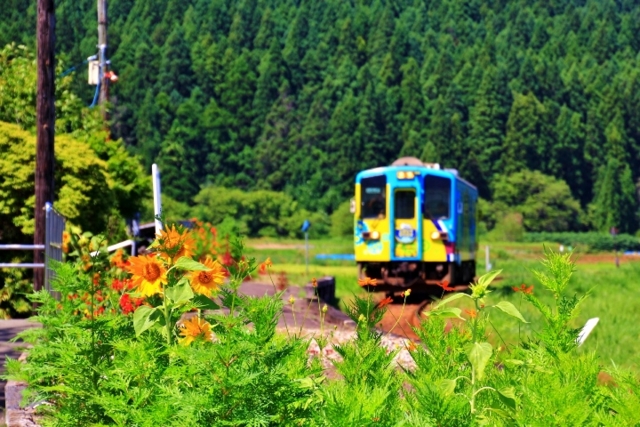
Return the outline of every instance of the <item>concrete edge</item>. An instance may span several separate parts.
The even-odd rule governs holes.
[[[23,391],[27,388],[27,383],[20,381],[16,381],[10,380],[5,386],[5,422],[7,427],[40,427],[36,420],[37,419],[34,408],[23,408],[21,405]]]

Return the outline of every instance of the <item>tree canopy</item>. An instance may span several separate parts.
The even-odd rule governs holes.
[[[640,172],[640,4],[608,0],[429,1],[421,0],[373,0],[353,2],[338,0],[110,0],[109,5],[109,54],[120,81],[112,87],[114,120],[112,130],[147,167],[157,161],[166,179],[163,188],[175,199],[189,204],[205,185],[286,192],[308,210],[332,212],[351,195],[357,170],[389,164],[402,154],[460,169],[461,175],[477,185],[483,198],[491,200],[497,177],[533,170],[564,181],[581,210],[590,212],[591,224],[600,230],[614,225],[628,231],[636,230],[638,204],[635,185]],[[95,4],[91,1],[61,0],[58,10],[57,39],[61,61],[70,66],[95,53]],[[34,45],[35,4],[12,1],[15,5],[0,11],[0,44],[16,41]],[[69,88],[88,103],[92,94],[84,75],[78,74]]]

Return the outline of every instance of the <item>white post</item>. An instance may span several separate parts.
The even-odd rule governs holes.
[[[485,268],[488,273],[492,268],[492,266],[490,262],[490,250],[488,245],[486,245],[485,248]]]
[[[154,201],[154,220],[155,224],[156,234],[160,233],[162,229],[162,224],[159,219],[157,219],[161,212],[161,196],[160,179],[160,175],[159,170],[155,162],[152,166],[153,195]]]

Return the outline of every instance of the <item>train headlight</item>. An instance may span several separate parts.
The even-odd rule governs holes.
[[[435,231],[431,233],[431,239],[434,240],[439,240],[448,241],[449,237],[447,232]]]
[[[410,171],[408,172],[406,172],[406,179],[413,179],[415,176],[414,172]]]
[[[406,172],[402,171],[398,171],[400,172],[397,172],[397,178],[400,179],[405,179],[406,177]]]
[[[372,231],[370,234],[370,239],[373,240],[379,240],[380,238],[380,233],[376,231]]]

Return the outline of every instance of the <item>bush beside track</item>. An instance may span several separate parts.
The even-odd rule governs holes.
[[[526,233],[523,238],[524,242],[536,243],[553,242],[566,246],[581,247],[588,252],[599,252],[619,250],[624,251],[640,251],[640,238],[627,234],[621,234],[614,237],[607,234],[592,232],[583,233],[563,232],[541,232],[539,233]]]

